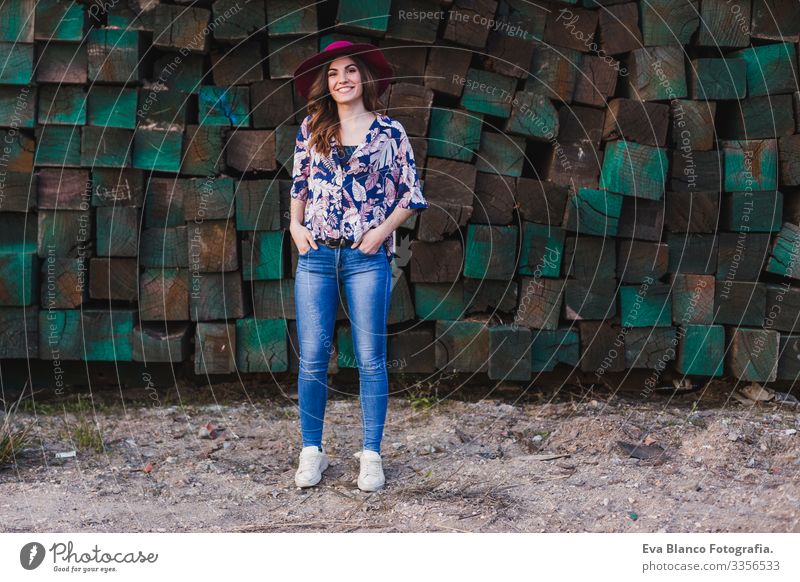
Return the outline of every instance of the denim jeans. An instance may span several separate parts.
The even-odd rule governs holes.
[[[300,361],[298,381],[301,433],[304,446],[321,446],[324,416],[327,400],[327,373],[330,356],[334,350],[334,329],[336,313],[340,303],[340,284],[344,289],[351,326],[356,362],[358,367],[362,421],[363,447],[380,453],[380,449],[388,403],[388,377],[386,363],[386,331],[392,280],[391,264],[381,247],[373,254],[347,247],[330,248],[317,241],[318,249],[311,248],[304,254],[299,255],[295,278],[295,298]]]

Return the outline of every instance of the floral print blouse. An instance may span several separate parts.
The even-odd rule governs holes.
[[[419,213],[429,206],[421,190],[413,153],[408,136],[399,121],[376,111],[376,118],[371,125],[364,141],[358,145],[349,160],[342,160],[338,154],[336,137],[331,138],[331,155],[326,157],[309,146],[308,114],[297,131],[293,170],[292,198],[306,201],[304,223],[315,239],[344,237],[355,242],[360,240],[367,230],[380,224],[399,206]],[[390,262],[393,258],[397,240],[394,232],[383,241],[383,249]]]

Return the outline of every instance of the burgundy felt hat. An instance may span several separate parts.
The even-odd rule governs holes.
[[[364,60],[376,77],[377,89],[379,97],[387,89],[394,74],[394,71],[379,48],[367,43],[354,43],[344,40],[338,40],[330,43],[319,53],[303,61],[294,72],[294,78],[298,91],[306,99],[312,83],[322,64],[328,61],[342,56],[355,55]]]

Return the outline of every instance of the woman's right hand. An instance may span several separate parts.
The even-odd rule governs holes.
[[[290,226],[290,233],[297,248],[300,255],[304,255],[308,252],[310,248],[318,249],[311,232],[302,224],[298,222],[293,222]]]

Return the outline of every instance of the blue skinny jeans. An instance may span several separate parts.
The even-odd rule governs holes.
[[[299,413],[303,446],[321,445],[328,389],[327,376],[329,359],[335,349],[334,338],[335,317],[340,303],[340,282],[345,291],[359,376],[360,400],[362,415],[363,448],[380,452],[388,401],[388,377],[386,363],[386,330],[392,282],[391,265],[382,248],[371,254],[347,247],[330,248],[317,241],[318,249],[311,248],[304,254],[299,255],[295,278],[295,298],[300,361],[298,379]]]

